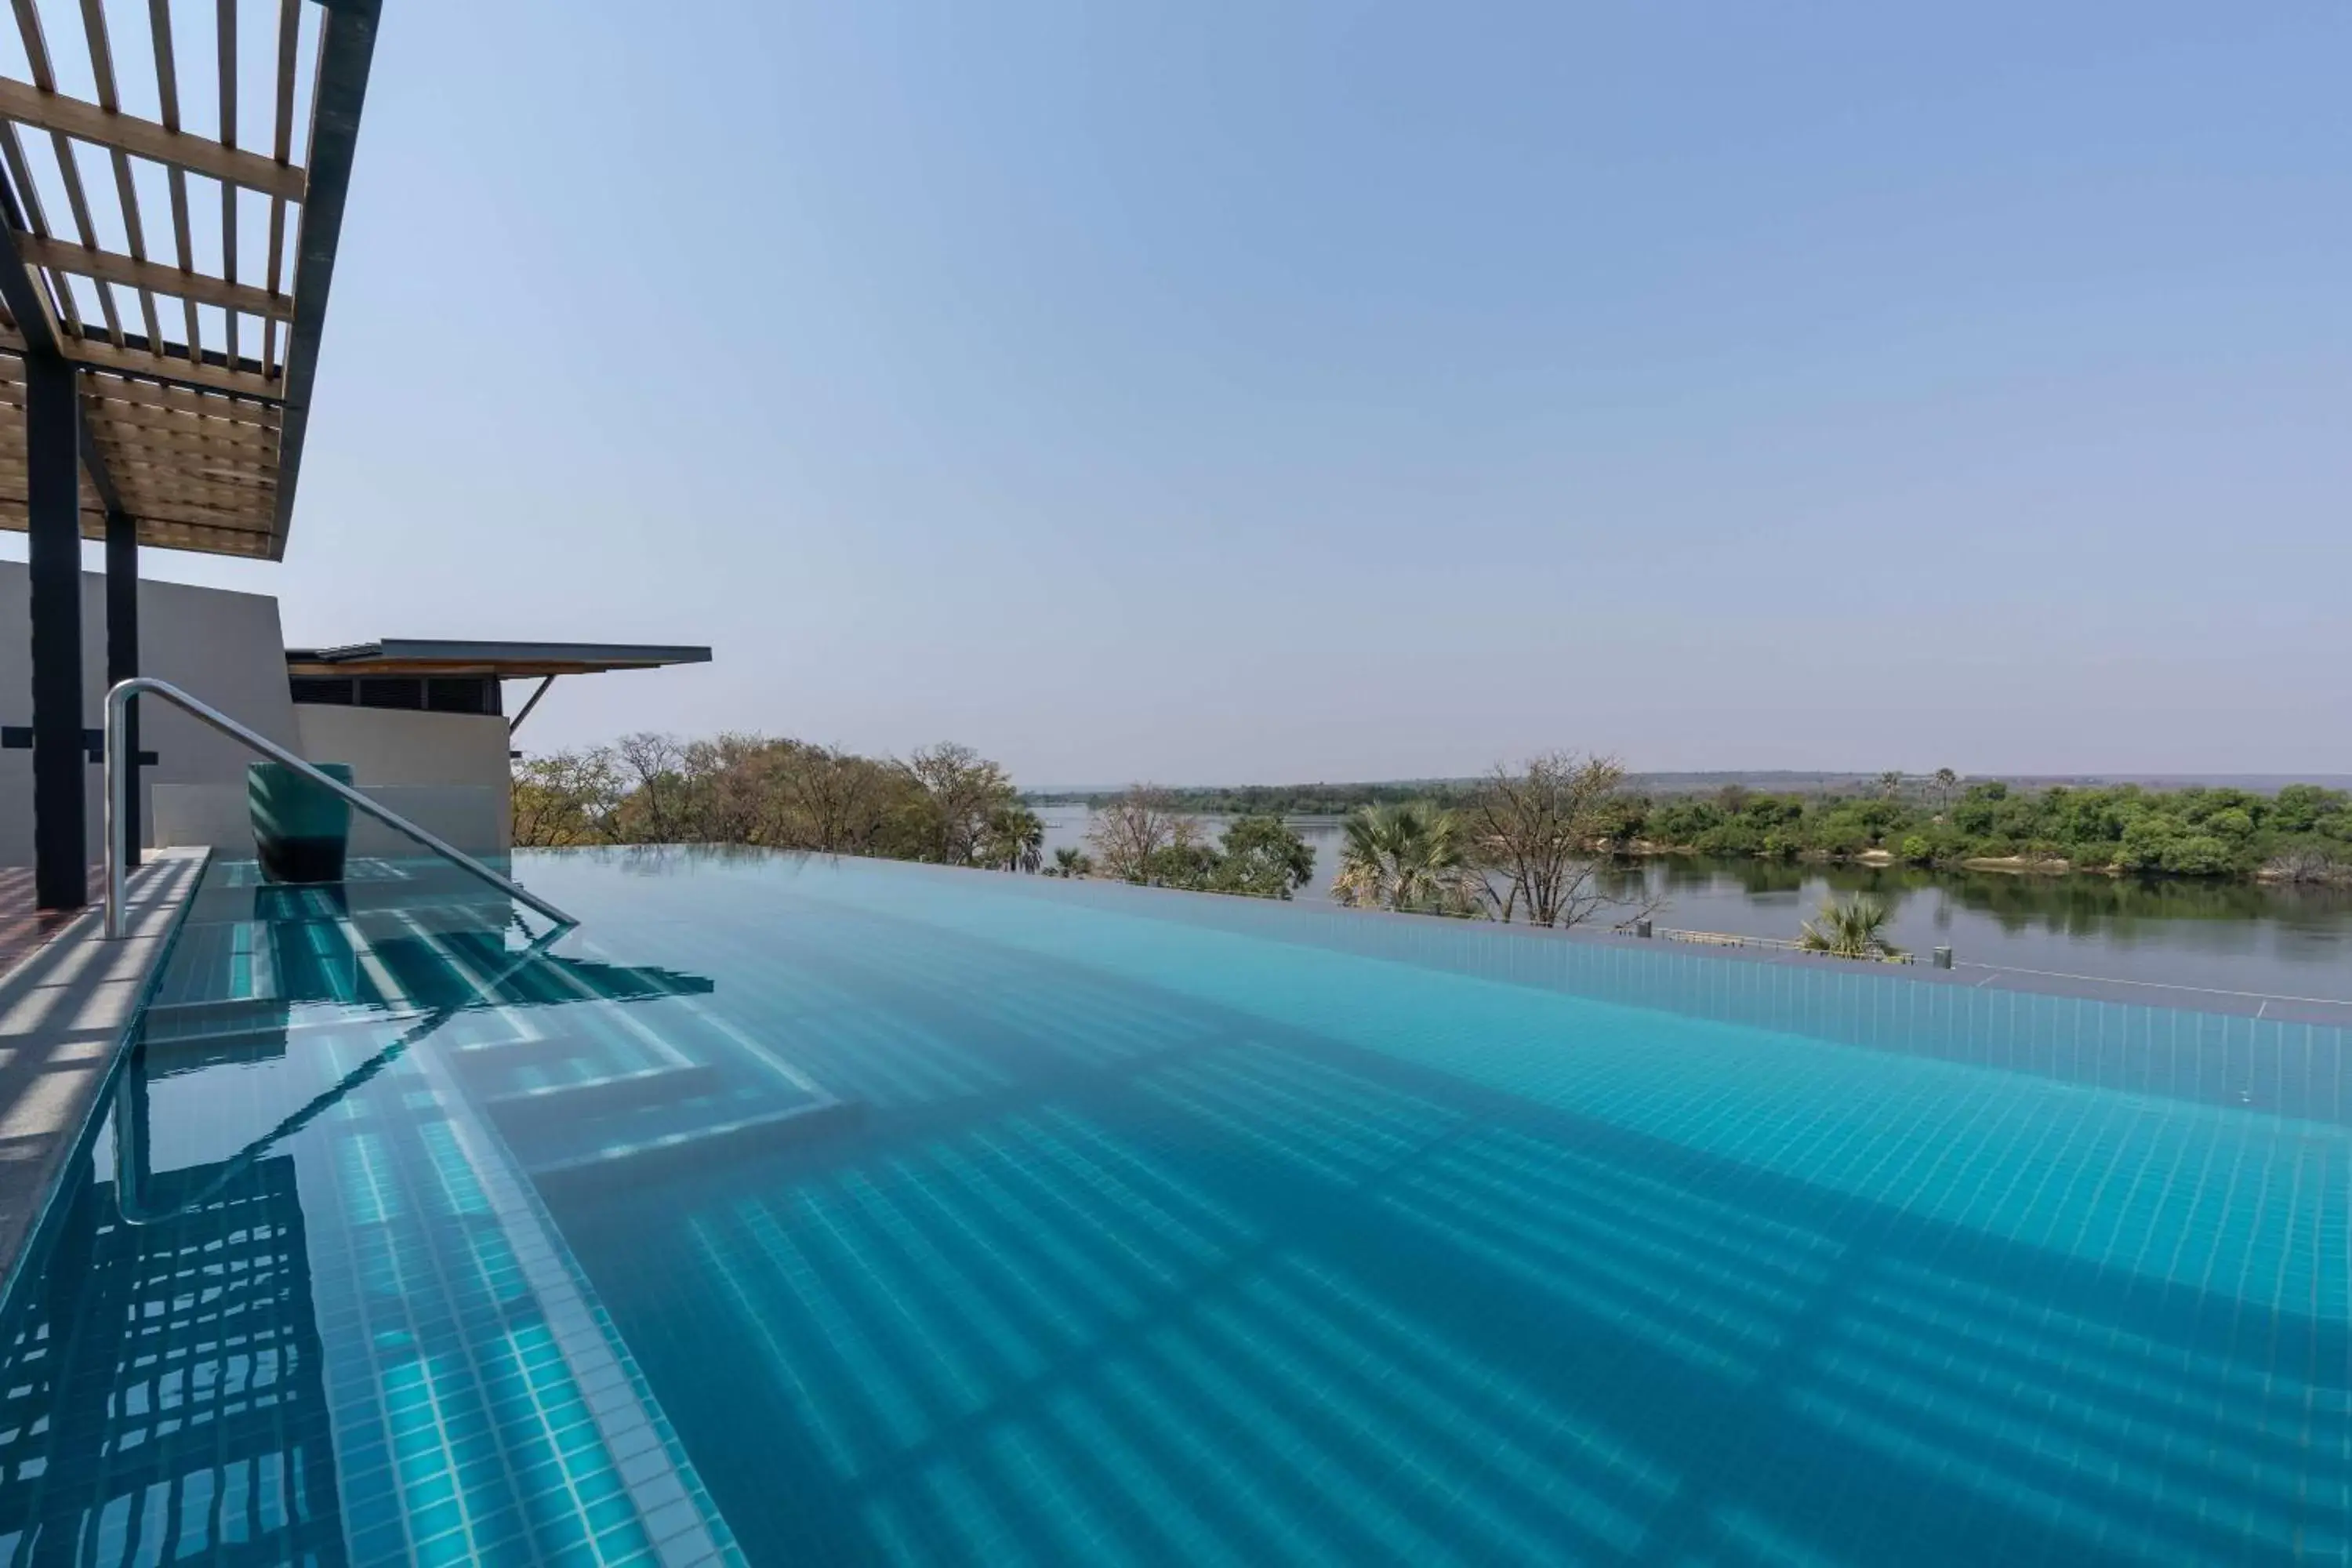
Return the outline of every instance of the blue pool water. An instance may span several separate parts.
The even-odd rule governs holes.
[[[264,889],[237,863],[211,868],[82,1160],[10,1289],[0,1345],[0,1541],[18,1562],[2024,1563],[2343,1562],[2352,1547],[2352,1093],[2338,1031],[1427,921],[916,867],[667,850],[524,855],[518,873],[585,922],[551,944],[506,904],[422,867],[366,865],[337,893]]]

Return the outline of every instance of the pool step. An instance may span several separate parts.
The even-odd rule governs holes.
[[[672,1102],[714,1092],[719,1087],[719,1070],[709,1064],[688,1064],[628,1071],[488,1097],[482,1103],[511,1135],[530,1129],[550,1129],[582,1119],[647,1105]]]
[[[161,1044],[204,1040],[286,1027],[291,1009],[285,1001],[275,996],[213,999],[172,1004],[155,1003],[147,1007],[143,1019],[143,1037],[151,1047]]]
[[[705,1124],[635,1142],[612,1142],[590,1152],[525,1163],[534,1182],[561,1193],[588,1190],[605,1181],[635,1183],[697,1167],[721,1163],[788,1146],[855,1121],[860,1108],[847,1101],[826,1100]]]

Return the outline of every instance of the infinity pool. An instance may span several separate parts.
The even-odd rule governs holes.
[[[257,887],[249,863],[212,866],[78,1166],[9,1289],[0,1347],[0,1544],[19,1563],[2340,1563],[2352,1549],[2352,1094],[2339,1031],[1427,921],[900,865],[671,851],[523,855],[517,874],[585,922],[560,940],[441,871],[373,862],[337,891]]]

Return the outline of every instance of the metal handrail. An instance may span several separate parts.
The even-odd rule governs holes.
[[[577,926],[579,921],[433,834],[172,684],[154,678],[132,678],[114,685],[106,696],[104,759],[105,772],[104,832],[105,894],[104,934],[109,941],[121,938],[124,934],[125,866],[122,837],[135,820],[135,804],[125,798],[131,773],[121,764],[127,747],[126,721],[131,700],[143,694],[162,698],[213,729],[281,764],[346,801],[349,805],[477,876],[564,928]]]

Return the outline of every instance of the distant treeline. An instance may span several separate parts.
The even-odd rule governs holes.
[[[1158,792],[1171,810],[1210,816],[1338,816],[1365,807],[1420,803],[1451,806],[1468,799],[1480,781],[1463,779],[1370,783],[1161,788]],[[1031,805],[1082,805],[1097,809],[1123,797],[1125,790],[1031,792],[1023,797]]]
[[[2271,795],[2233,788],[2143,789],[2137,785],[2021,790],[1997,780],[1960,785],[1949,777],[1922,792],[1915,781],[1889,775],[1883,790],[1873,795],[1813,796],[1762,794],[1733,786],[1710,798],[1629,799],[1612,831],[1628,846],[1777,859],[1886,858],[1921,866],[2005,859],[2031,868],[2327,881],[2352,877],[2352,794],[2311,784],[2290,784]]]
[[[1852,775],[1785,775],[1799,786],[1768,792],[1733,782],[1702,794],[1684,787],[1702,775],[1628,776],[1622,789],[1592,808],[1595,841],[1622,855],[1682,853],[1767,860],[1867,860],[1929,867],[2005,861],[2023,869],[2352,883],[2352,793],[2311,784],[2290,784],[2272,793],[2232,787],[2145,788],[2137,784],[2026,787],[1998,780],[1966,782],[1949,769],[1927,776],[1885,773],[1858,788]],[[1475,803],[1488,780],[1438,781],[1177,789],[1160,792],[1171,809],[1210,815],[1336,816],[1404,805],[1456,812]],[[1032,801],[1103,807],[1118,795],[1070,792]]]
[[[1444,779],[1261,785],[1160,786],[1159,791],[1179,810],[1211,816],[1261,815],[1338,816],[1363,807],[1416,804],[1451,809],[1473,802],[1488,781],[1482,776]],[[1768,773],[1680,773],[1626,775],[1625,787],[1635,794],[1660,799],[1695,795],[1714,795],[1726,788],[1762,789],[1783,795],[1808,795],[1850,793],[1870,783],[1876,775],[1780,771]],[[1097,809],[1122,797],[1125,789],[1025,791],[1022,798],[1030,805],[1084,805]]]
[[[1096,809],[1087,854],[1071,850],[1051,856],[1054,870],[1281,897],[1306,881],[1311,857],[1283,818],[1335,815],[1349,818],[1340,869],[1363,886],[1360,902],[1511,918],[1528,909],[1547,925],[1590,918],[1583,900],[1599,862],[1639,855],[1685,852],[1769,861],[1822,860],[1940,867],[1994,861],[2020,868],[2352,884],[2352,792],[2302,783],[2266,793],[2237,787],[2043,786],[1886,772],[1864,789],[1763,791],[1733,783],[1704,795],[1648,790],[1609,760],[1555,753],[1476,779],[1193,789],[1132,788],[1116,795],[1020,795],[1003,768],[963,746],[938,745],[897,761],[784,739],[728,734],[697,742],[638,733],[605,748],[532,758],[515,768],[514,840],[519,846],[693,841],[739,843],[1032,871],[1045,868],[1045,829],[1030,805],[1081,800]],[[1231,818],[1221,842],[1194,817]]]

